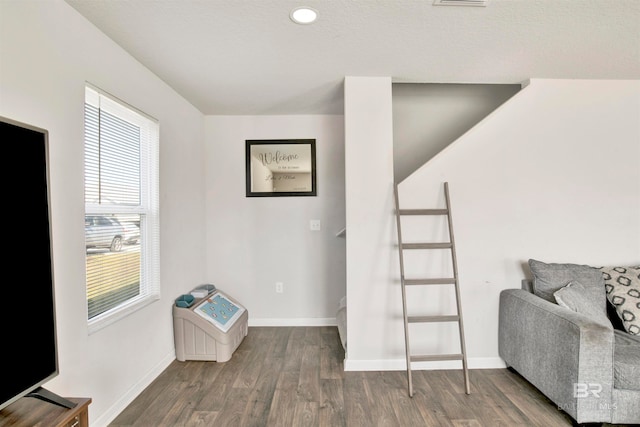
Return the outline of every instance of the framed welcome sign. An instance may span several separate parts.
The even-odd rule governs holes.
[[[315,139],[291,139],[287,140],[246,140],[246,197],[303,196],[316,196],[316,154]]]

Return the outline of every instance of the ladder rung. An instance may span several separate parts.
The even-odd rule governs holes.
[[[448,242],[441,243],[404,243],[401,245],[402,249],[447,249],[452,248],[452,244]]]
[[[446,209],[403,209],[399,210],[399,215],[446,215],[448,214],[448,210]]]
[[[405,285],[430,285],[451,284],[456,284],[456,278],[432,278],[430,279],[405,279],[404,282]]]
[[[410,362],[438,361],[455,360],[463,360],[463,354],[441,354],[439,355],[420,355],[410,356]]]
[[[407,321],[410,323],[416,323],[437,322],[450,322],[459,320],[459,315],[440,315],[438,316],[408,316]]]

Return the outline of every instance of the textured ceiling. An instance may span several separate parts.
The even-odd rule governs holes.
[[[486,7],[434,6],[430,0],[65,0],[74,8],[205,114],[343,114],[343,81],[345,76],[389,76],[395,82],[520,84],[530,78],[595,79],[640,79],[640,0],[489,0]],[[301,5],[311,6],[319,11],[319,19],[314,25],[296,25],[289,20],[290,9]]]

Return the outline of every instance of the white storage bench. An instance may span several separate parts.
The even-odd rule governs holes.
[[[174,326],[174,336],[177,360],[182,361],[189,360],[227,362],[248,333],[248,311],[236,301],[224,293],[218,290],[213,290],[213,292],[202,298],[195,298],[187,307],[174,304],[173,308]]]

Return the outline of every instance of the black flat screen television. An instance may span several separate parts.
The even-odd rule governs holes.
[[[0,137],[4,161],[2,169],[2,195],[5,212],[4,236],[6,244],[2,262],[6,275],[1,288],[0,324],[3,330],[2,357],[0,364],[0,410],[24,396],[33,396],[67,407],[74,407],[73,403],[43,388],[44,384],[59,374],[56,332],[55,306],[50,219],[48,156],[48,134],[46,130],[0,117]]]

